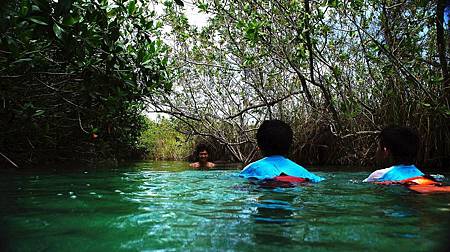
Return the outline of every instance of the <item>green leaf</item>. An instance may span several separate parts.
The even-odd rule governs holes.
[[[151,41],[149,45],[149,49],[151,54],[154,54],[156,50],[155,43],[155,41]]]
[[[338,0],[328,0],[328,6],[331,7],[337,7],[338,5]]]
[[[352,0],[351,2],[351,6],[356,9],[361,8],[363,6],[364,2],[363,0]]]
[[[164,84],[164,88],[166,92],[170,91],[172,88],[172,83],[170,82],[165,82]]]
[[[162,63],[163,66],[166,66],[168,62],[168,56],[166,55],[163,59],[161,63]]]
[[[40,9],[44,11],[49,11],[50,9],[50,5],[48,1],[46,0],[32,0],[32,2],[33,2],[38,6],[39,6]]]
[[[236,28],[240,29],[241,28],[245,27],[245,22],[241,20],[239,20],[236,24]]]
[[[148,20],[145,24],[147,29],[152,29],[153,27],[153,20]]]
[[[159,20],[158,20],[156,24],[156,27],[154,28],[158,29],[162,27],[163,27],[163,22]]]
[[[208,8],[208,4],[203,2],[204,1],[199,1],[197,5],[198,9],[199,7],[200,12],[207,12]]]
[[[165,7],[169,8],[172,7],[173,3],[173,2],[169,0],[165,0],[167,1],[163,1],[165,2],[163,3]]]
[[[178,5],[183,7],[184,5],[183,1],[179,0],[175,0],[175,3]]]
[[[24,58],[17,60],[11,63],[14,64],[24,62],[28,62],[33,60],[30,58]]]
[[[36,110],[35,114],[33,115],[35,116],[39,116],[44,114],[46,112],[43,110]]]
[[[350,57],[349,54],[345,53],[341,53],[339,56],[340,60],[344,61],[349,60]]]
[[[75,17],[71,15],[66,16],[63,20],[62,23],[67,26],[71,26],[79,22],[80,20],[80,18],[79,17]]]
[[[136,9],[136,2],[133,0],[129,2],[128,6],[127,10],[128,8],[128,13],[130,16],[133,15]]]
[[[34,5],[32,5],[32,12],[40,12],[41,11],[39,7],[40,6]]]
[[[46,26],[48,25],[47,20],[46,18],[39,16],[32,16],[27,19],[37,24],[43,25]]]
[[[317,12],[317,18],[319,19],[323,19],[324,17],[324,11],[320,10],[322,9],[317,9],[318,14]]]
[[[426,7],[430,1],[428,0],[419,0],[418,2],[417,0],[415,4],[419,7]]]
[[[28,6],[24,5],[23,5],[20,10],[20,15],[23,17],[27,16],[27,15],[29,11],[29,10]]]
[[[162,41],[159,39],[157,39],[156,42],[156,46],[158,49],[161,48],[162,44]]]
[[[53,29],[53,30],[55,34],[58,39],[62,40],[63,33],[64,31],[60,26],[55,23],[54,22]]]

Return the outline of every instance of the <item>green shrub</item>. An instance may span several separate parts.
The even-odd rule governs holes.
[[[147,159],[158,160],[184,160],[191,154],[193,147],[193,142],[185,135],[176,130],[177,126],[175,122],[169,119],[161,118],[157,121],[153,121],[147,118],[146,120],[147,128],[142,134],[139,141],[139,147],[145,151]]]

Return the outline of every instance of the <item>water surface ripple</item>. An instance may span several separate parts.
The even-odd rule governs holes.
[[[399,186],[390,187],[360,183],[369,172],[316,172],[328,179],[322,183],[305,185],[300,187],[268,189],[255,186],[236,176],[237,170],[196,171],[186,169],[186,164],[178,162],[143,162],[112,170],[103,170],[59,172],[51,171],[17,172],[3,172],[0,182],[1,203],[0,218],[1,249],[11,251],[219,251],[386,251],[422,251],[445,250],[449,235],[448,228],[450,208],[450,195],[419,195]]]

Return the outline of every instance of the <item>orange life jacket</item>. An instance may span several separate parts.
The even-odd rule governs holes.
[[[419,193],[449,193],[450,191],[450,186],[443,185],[443,184],[427,177],[421,176],[417,176],[419,177],[415,177],[399,181],[392,181],[374,182],[377,184],[389,185],[394,184],[398,184],[406,186],[409,189]]]

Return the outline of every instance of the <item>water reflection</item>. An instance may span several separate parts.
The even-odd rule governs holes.
[[[254,226],[252,234],[252,239],[255,244],[259,244],[261,246],[274,247],[274,246],[286,248],[294,245],[299,242],[294,237],[294,228],[298,230],[300,227],[297,222],[301,221],[298,213],[302,209],[294,205],[295,199],[298,195],[291,194],[275,189],[270,190],[266,189],[261,189],[261,194],[257,197],[253,203],[254,210],[251,214],[251,218],[254,222]]]
[[[294,210],[298,210],[292,206],[295,197],[291,195],[284,194],[278,193],[272,193],[270,194],[263,195],[257,198],[257,203],[255,203],[256,210],[253,216],[256,223],[284,223],[295,222],[294,214]]]
[[[63,251],[66,243],[79,250],[93,251],[142,250],[191,251],[296,251],[300,250],[317,251],[389,251],[393,249],[401,251],[439,251],[439,244],[448,245],[447,227],[449,222],[450,195],[422,195],[413,193],[402,187],[384,187],[360,182],[368,173],[347,172],[319,174],[328,178],[325,182],[292,188],[270,189],[255,187],[232,175],[232,171],[180,171],[177,163],[171,168],[150,163],[151,168],[140,165],[136,168],[111,171],[95,171],[52,174],[0,176],[1,207],[0,212],[0,249],[17,251],[42,250]]]
[[[385,195],[390,198],[386,203],[384,212],[385,218],[385,222],[395,227],[390,233],[386,233],[387,236],[391,236],[403,238],[419,240],[425,237],[433,237],[433,241],[428,242],[437,244],[437,251],[448,251],[448,237],[450,237],[450,215],[442,212],[438,206],[450,201],[450,194],[441,194],[427,195],[410,192],[403,188],[397,188],[405,193],[401,195],[395,194]],[[438,226],[443,227],[438,233],[434,228]]]

